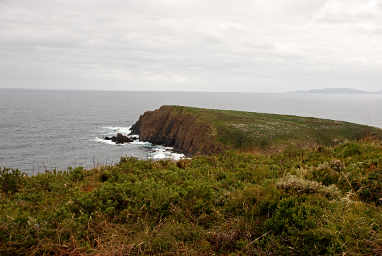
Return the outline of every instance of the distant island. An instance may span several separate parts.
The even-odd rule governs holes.
[[[178,160],[142,160],[123,156],[117,164],[97,167],[87,170],[81,167],[48,171],[30,177],[17,170],[0,167],[0,255],[77,255],[260,255],[382,255],[382,129],[339,121],[303,117],[175,106],[163,106],[159,109],[144,113],[131,129],[142,139],[172,147],[187,154],[189,158]],[[125,137],[115,136],[115,140],[124,143]]]
[[[302,90],[296,91],[292,91],[292,93],[301,93],[320,94],[382,94],[382,90],[380,91],[373,91],[375,92],[361,90],[357,89],[347,88],[324,88],[322,89]]]

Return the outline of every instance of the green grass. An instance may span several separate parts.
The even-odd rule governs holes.
[[[231,149],[246,151],[259,150],[267,150],[272,152],[284,149],[292,145],[300,147],[313,147],[319,145],[334,145],[347,140],[356,140],[368,137],[382,138],[382,130],[377,128],[362,125],[339,121],[306,117],[248,112],[224,110],[205,109],[179,106],[164,106],[170,108],[175,112],[193,114],[201,122],[207,123],[212,127],[213,133],[219,142]]]
[[[377,142],[349,142],[314,150],[290,148],[281,153],[255,155],[246,153],[228,152],[214,156],[197,156],[190,160],[172,161],[144,161],[131,158],[122,158],[119,164],[90,170],[78,168],[61,171],[52,171],[33,176],[27,176],[15,170],[2,169],[0,173],[0,255],[380,255],[382,251],[382,145]],[[280,117],[282,122],[296,122],[301,119],[295,117]],[[261,114],[241,114],[235,120],[245,120],[243,116],[248,115],[248,120]],[[306,120],[301,118],[302,125],[306,125]],[[224,112],[235,116],[237,112]]]

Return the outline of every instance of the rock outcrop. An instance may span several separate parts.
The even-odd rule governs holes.
[[[117,144],[122,144],[132,142],[133,140],[127,136],[124,135],[120,133],[119,132],[116,136],[110,137],[105,137],[105,140],[110,140],[116,143]]]
[[[224,147],[222,144],[217,141],[214,130],[209,124],[198,119],[197,114],[193,114],[185,111],[178,107],[167,106],[163,106],[159,109],[154,111],[149,111],[140,116],[139,120],[132,126],[132,134],[137,134],[140,136],[140,140],[162,145],[174,147],[175,150],[183,153],[189,156],[199,154],[214,154],[223,151]]]

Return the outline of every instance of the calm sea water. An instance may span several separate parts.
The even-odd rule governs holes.
[[[110,92],[88,91],[49,91],[0,89],[0,166],[18,168],[29,173],[34,173],[53,168],[64,169],[70,166],[79,166],[92,167],[99,164],[108,164],[117,162],[121,156],[132,156],[144,159],[152,155],[152,149],[142,144],[114,145],[108,144],[101,140],[106,135],[114,134],[118,131],[124,131],[135,122],[144,111],[155,109],[164,104],[171,104],[224,109],[228,109],[309,116],[341,120],[370,125],[382,128],[382,95],[329,95],[307,94],[263,94],[241,93],[151,92]]]

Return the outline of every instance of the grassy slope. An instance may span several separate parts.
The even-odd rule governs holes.
[[[179,106],[171,106],[175,111],[195,114],[200,121],[208,123],[214,128],[218,141],[232,149],[248,150],[257,149],[277,149],[284,148],[291,145],[307,147],[317,145],[332,145],[345,140],[354,140],[370,136],[375,136],[382,139],[382,130],[372,127],[345,122],[314,118],[272,114],[236,111],[205,109]]]
[[[201,156],[179,162],[163,161],[141,161],[131,158],[121,159],[120,164],[87,171],[80,168],[63,172],[49,172],[31,177],[24,176],[16,171],[2,170],[0,177],[0,255],[320,255],[382,255],[382,209],[380,205],[382,196],[382,147],[379,142],[344,143],[335,147],[323,147],[316,151],[289,150],[271,155],[257,155],[229,152],[215,156]]]

